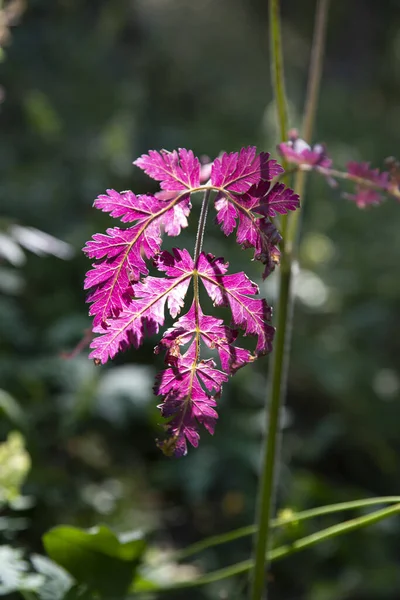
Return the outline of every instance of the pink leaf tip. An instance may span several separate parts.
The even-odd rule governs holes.
[[[159,151],[154,150],[150,150],[148,154],[144,154],[133,163],[144,171],[149,176],[159,182],[162,189],[169,191],[179,191],[190,190],[200,185],[200,161],[194,155],[192,151],[180,148],[171,152],[164,150]]]

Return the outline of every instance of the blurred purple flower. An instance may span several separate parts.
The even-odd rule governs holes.
[[[325,168],[330,168],[332,164],[332,160],[327,156],[324,144],[316,144],[312,147],[306,142],[303,139],[299,138],[297,130],[291,130],[289,133],[289,141],[278,144],[278,150],[283,157],[290,163],[299,164],[306,164],[312,166],[319,166]]]
[[[371,182],[376,188],[372,187],[367,184],[365,185],[361,182],[357,182],[356,185],[355,194],[345,194],[345,197],[355,202],[359,208],[363,208],[369,205],[374,205],[379,204],[382,200],[382,196],[378,188],[383,191],[387,190],[389,181],[389,174],[386,172],[380,172],[379,169],[370,169],[370,163],[364,162],[359,163],[355,161],[352,161],[347,164],[347,173],[351,176],[365,180],[367,182]]]

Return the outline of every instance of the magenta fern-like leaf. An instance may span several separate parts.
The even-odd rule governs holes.
[[[215,187],[232,192],[242,194],[249,190],[254,184],[258,184],[262,180],[270,181],[275,177],[283,173],[283,169],[274,159],[270,159],[270,154],[263,152],[258,155],[255,147],[242,148],[239,153],[235,152],[229,154],[225,153],[219,158],[215,159],[211,171],[211,182]]]
[[[169,152],[165,150],[158,152],[154,150],[150,150],[148,155],[144,154],[133,163],[143,170],[149,176],[159,182],[162,189],[168,191],[175,191],[192,190],[200,185],[200,162],[194,155],[192,151],[183,149],[176,151]]]
[[[192,342],[195,335],[199,333],[201,340],[211,350],[217,350],[222,370],[227,373],[232,375],[240,368],[253,361],[257,357],[248,350],[235,345],[239,330],[228,326],[220,319],[210,316],[204,315],[200,307],[194,301],[189,311],[177,321],[171,329],[167,330],[156,349],[156,353],[166,350],[166,362],[172,366],[176,363],[180,355],[181,347]]]
[[[259,293],[258,286],[249,280],[243,272],[230,275],[226,275],[227,265],[221,258],[216,258],[211,255],[202,254],[199,259],[198,270],[202,283],[216,306],[224,306],[229,307],[232,314],[232,324],[243,329],[246,335],[254,335],[258,338],[256,350],[258,354],[264,354],[270,351],[274,330],[268,323],[271,316],[271,311],[264,299],[256,299],[251,296]]]
[[[155,393],[161,398],[160,411],[167,420],[165,427],[168,439],[158,443],[165,453],[180,456],[187,452],[187,443],[198,446],[200,425],[213,434],[217,417],[217,400],[221,393],[223,383],[240,368],[271,350],[274,332],[271,322],[271,310],[265,300],[258,297],[259,289],[243,272],[228,274],[228,262],[201,251],[205,225],[204,218],[199,221],[194,257],[185,249],[176,248],[171,252],[161,251],[162,233],[176,237],[186,225],[191,207],[191,195],[203,190],[205,203],[213,191],[218,223],[227,236],[237,227],[236,237],[240,246],[254,248],[254,257],[265,264],[264,278],[279,262],[281,236],[272,220],[277,215],[285,214],[299,207],[299,196],[281,183],[271,184],[272,180],[283,172],[282,167],[266,153],[257,154],[256,147],[247,147],[237,153],[223,154],[204,168],[190,150],[180,149],[171,152],[151,150],[134,162],[161,186],[154,195],[135,195],[132,191],[118,192],[111,190],[95,199],[95,207],[126,224],[126,228],[115,227],[94,235],[83,250],[94,262],[86,276],[85,288],[89,290],[90,313],[93,317],[93,332],[98,335],[92,340],[90,357],[98,363],[105,363],[129,347],[140,348],[146,336],[156,335],[164,323],[166,309],[174,320],[186,305],[186,296],[191,285],[193,290],[190,306],[165,333],[155,349],[155,353],[165,352],[166,367],[156,378]],[[200,300],[206,293],[217,307],[226,307],[228,321],[203,313]],[[241,347],[237,342],[240,333],[256,338],[254,353]],[[156,272],[149,275],[150,259]]]
[[[164,401],[160,407],[162,415],[167,418],[173,417],[166,428],[169,437],[166,442],[161,443],[160,447],[168,454],[179,456],[185,455],[187,450],[186,441],[197,448],[199,439],[198,424],[203,425],[209,433],[213,434],[218,415],[215,409],[216,405],[216,399],[221,393],[222,385],[228,378],[227,374],[215,368],[215,362],[211,359],[199,361],[197,357],[198,351],[198,344],[195,340],[184,355],[178,357],[174,365],[161,372],[157,378],[154,390],[157,395],[163,396]]]
[[[158,332],[159,326],[164,323],[165,304],[167,303],[171,316],[176,317],[183,305],[183,301],[189,285],[193,269],[193,262],[189,254],[185,251],[174,250],[174,256],[165,252],[158,262],[160,270],[165,270],[170,277],[166,278],[147,277],[143,282],[138,282],[132,285],[133,296],[129,304],[118,316],[110,321],[106,331],[101,324],[94,327],[93,331],[102,335],[95,337],[91,344],[92,351],[90,357],[102,363],[115,356],[118,352],[127,348],[132,344],[136,349],[140,346],[146,333],[150,335]]]
[[[296,210],[299,206],[299,196],[290,189],[281,183],[276,183],[272,186],[267,182],[263,182],[251,189],[248,194],[250,203],[253,211],[269,217],[274,217],[279,214],[284,215],[291,211]]]
[[[123,230],[119,228],[108,229],[106,234],[95,234],[83,249],[88,257],[98,260],[87,274],[84,287],[91,290],[86,301],[92,304],[89,314],[94,317],[94,325],[106,325],[109,317],[117,317],[123,308],[127,306],[133,294],[132,284],[139,279],[141,275],[148,275],[148,270],[145,260],[153,257],[159,252],[161,243],[161,225],[169,235],[177,236],[186,225],[191,206],[188,196],[166,202],[151,196],[136,196],[131,192],[120,193],[108,189],[108,195],[101,195],[94,203],[95,207],[116,217],[120,217],[123,222],[137,222],[131,228]]]
[[[270,181],[284,170],[275,160],[270,160],[268,152],[257,155],[254,146],[241,150],[240,154],[235,153],[225,154],[214,162],[215,167],[211,181],[221,188],[215,200],[215,206],[217,213],[216,219],[225,235],[230,235],[237,225],[236,241],[244,248],[255,248],[254,258],[266,264],[265,277],[272,271],[280,254],[275,251],[276,242],[272,239],[275,228],[271,226],[270,218],[280,214],[285,214],[299,207],[299,197],[289,188],[279,183],[271,186]]]

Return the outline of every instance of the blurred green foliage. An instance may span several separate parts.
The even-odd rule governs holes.
[[[10,507],[1,510],[8,524],[0,532],[18,563],[23,553],[43,553],[41,537],[48,529],[62,523],[85,529],[103,523],[119,532],[139,529],[150,535],[154,562],[160,561],[164,551],[252,522],[264,416],[267,358],[239,372],[226,387],[219,405],[220,418],[214,439],[204,434],[199,448],[180,461],[167,460],[155,447],[159,417],[151,387],[161,360],[153,354],[154,339],[137,352],[130,351],[105,368],[96,368],[83,353],[67,361],[61,353],[72,349],[90,325],[81,285],[89,264],[79,250],[93,233],[110,225],[110,218],[91,209],[92,200],[107,187],[145,192],[155,188],[130,162],[149,148],[190,147],[209,156],[250,143],[272,151],[277,141],[268,65],[267,4],[264,0],[130,0],[96,1],[30,0],[18,27],[14,28],[0,72],[4,98],[1,108],[0,177],[1,218],[6,222],[37,228],[70,243],[77,252],[71,260],[29,255],[20,269],[1,262],[0,329],[0,385],[17,402],[24,417],[26,442],[33,464],[23,490],[34,502],[22,508],[17,523]],[[310,178],[304,215],[288,399],[284,417],[283,456],[280,471],[279,506],[300,509],[367,496],[400,493],[399,378],[399,207],[393,199],[375,209],[360,211],[320,180]],[[331,3],[325,70],[316,130],[317,140],[325,141],[338,168],[350,159],[367,160],[378,166],[399,147],[400,39],[397,1],[356,0],[350,3]],[[397,600],[400,595],[398,520],[394,519],[322,545],[273,566],[270,585],[272,600]],[[315,2],[289,0],[284,3],[284,50],[292,127],[300,125]],[[237,271],[243,269],[260,281],[260,267],[211,224],[205,249],[226,256]],[[215,569],[249,557],[250,539],[205,552],[192,568],[198,571]],[[191,598],[244,598],[245,578],[190,591]],[[5,409],[0,425],[1,441],[20,424]],[[260,286],[272,305],[276,288],[273,277]],[[162,575],[167,582],[179,577],[176,565],[170,564]],[[178,242],[193,245],[194,223]],[[301,524],[302,536],[313,531],[314,524]],[[184,590],[172,598],[188,598]],[[337,520],[326,516],[326,526]]]
[[[24,441],[22,436],[18,431],[14,431],[8,434],[7,440],[0,444],[0,505],[11,502],[20,496],[20,490],[29,471],[30,467],[30,458],[24,446]]]

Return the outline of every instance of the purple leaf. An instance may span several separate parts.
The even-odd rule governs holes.
[[[172,418],[166,427],[169,440],[160,444],[164,452],[181,456],[187,452],[186,439],[194,446],[198,446],[199,438],[197,431],[198,423],[202,424],[212,434],[217,416],[215,409],[215,396],[221,393],[222,383],[228,379],[226,373],[233,374],[241,367],[257,358],[247,350],[234,345],[239,331],[225,325],[221,319],[205,315],[195,297],[189,312],[178,320],[172,328],[166,331],[155,352],[166,349],[166,361],[169,367],[158,376],[155,391],[165,399],[160,407],[164,417]],[[230,307],[232,314],[232,323],[244,330],[244,335],[254,335],[258,337],[256,355],[268,352],[271,348],[274,330],[270,323],[271,310],[264,300],[253,298],[259,288],[242,273],[226,275],[228,265],[221,259],[202,253],[197,263],[198,274],[215,305]],[[188,252],[174,250],[176,261],[171,262],[171,256],[162,252],[161,268],[174,277],[182,274],[176,270],[184,263],[183,269],[195,268]],[[215,364],[211,359],[201,360],[200,353],[200,341],[204,342],[207,347],[218,352],[222,370],[215,369]],[[189,349],[182,356],[180,347],[188,345]]]
[[[287,187],[282,183],[275,183],[271,189],[268,183],[260,183],[254,190],[250,189],[248,194],[253,202],[252,210],[265,216],[274,217],[278,214],[284,215],[299,208],[300,203],[299,196],[291,189]]]
[[[215,202],[215,207],[217,211],[217,215],[216,219],[218,224],[220,224],[222,230],[225,235],[230,235],[236,226],[236,222],[238,217],[240,213],[234,204],[232,204],[226,196],[220,196]]]
[[[265,266],[265,268],[262,276],[264,280],[275,268],[275,266],[280,264],[280,251],[278,246],[283,239],[273,223],[267,219],[260,219],[261,243],[262,247],[258,258]]]
[[[159,252],[161,243],[161,226],[170,235],[178,235],[183,227],[187,226],[187,218],[191,207],[188,197],[164,202],[152,196],[136,196],[131,192],[120,193],[108,189],[108,195],[100,196],[95,202],[95,206],[113,216],[120,216],[124,222],[138,221],[135,225],[125,230],[118,228],[108,229],[107,234],[95,234],[83,249],[88,256],[98,261],[87,274],[84,289],[94,288],[88,295],[87,301],[92,304],[89,314],[94,316],[94,326],[102,324],[106,327],[108,317],[116,317],[129,303],[132,296],[132,284],[139,279],[141,275],[147,275],[148,271],[144,258],[150,259]]]
[[[166,349],[166,362],[172,366],[176,365],[180,355],[180,347],[192,342],[197,332],[200,334],[202,340],[209,349],[218,351],[222,370],[232,375],[240,368],[246,364],[253,361],[255,358],[250,351],[234,345],[238,335],[238,331],[225,325],[223,321],[212,316],[204,315],[200,307],[193,303],[188,313],[180,318],[171,329],[167,330],[155,350],[156,353]]]
[[[191,150],[181,149],[170,152],[164,150],[158,151],[154,150],[150,150],[148,155],[144,154],[133,163],[144,171],[148,175],[155,180],[160,182],[160,186],[163,190],[172,191],[182,191],[197,188],[200,184],[200,163]]]
[[[167,251],[161,252],[155,259],[155,263],[159,271],[163,271],[170,277],[178,277],[184,274],[192,273],[194,268],[194,262],[189,252],[185,249],[173,248],[172,254]]]
[[[255,251],[254,258],[268,266],[264,272],[265,278],[279,262],[280,253],[277,247],[281,240],[280,236],[275,227],[268,218],[255,216],[254,212],[272,216],[277,213],[284,214],[290,210],[296,209],[299,205],[299,197],[290,188],[286,188],[283,184],[277,183],[271,188],[268,182],[262,182],[256,186],[252,186],[249,191],[241,196],[227,197],[220,197],[215,203],[217,214],[216,219],[225,234],[229,235],[236,225],[238,218],[237,241],[244,248],[254,247]]]
[[[173,328],[166,332],[156,351],[165,348],[168,367],[157,379],[156,393],[163,397],[162,414],[166,417],[173,417],[166,427],[170,440],[161,444],[165,452],[172,451],[177,455],[186,453],[186,440],[196,447],[199,440],[197,429],[200,423],[212,434],[217,417],[215,397],[221,393],[223,382],[238,369],[256,358],[248,350],[235,346],[238,331],[225,325],[221,319],[204,315],[196,298],[188,313],[179,319]],[[133,298],[117,318],[110,319],[106,331],[101,324],[94,328],[94,332],[101,334],[92,341],[90,357],[102,363],[132,345],[137,348],[142,344],[145,334],[151,335],[158,332],[159,326],[163,325],[166,302],[172,316],[176,317],[183,305],[183,301],[195,269],[194,261],[186,250],[174,249],[172,254],[165,251],[157,255],[156,267],[166,274],[165,278],[148,277],[143,281],[132,285]],[[271,312],[265,301],[253,298],[259,288],[242,273],[226,275],[228,265],[222,259],[201,253],[197,266],[198,275],[216,305],[230,307],[232,314],[232,324],[244,330],[244,335],[255,335],[258,339],[256,351],[257,355],[270,351],[274,330],[269,323]],[[217,369],[212,359],[200,359],[200,339],[209,349],[218,351],[222,370]],[[179,348],[188,344],[190,348],[182,355]]]
[[[155,204],[154,197],[145,195],[137,196],[132,192],[128,190],[120,193],[112,189],[107,189],[107,194],[100,195],[94,202],[93,206],[98,209],[108,213],[115,218],[120,218],[122,222],[130,222],[147,218],[152,215],[151,206]]]
[[[225,154],[202,166],[191,150],[180,149],[172,152],[151,150],[134,163],[160,184],[161,190],[154,195],[136,195],[129,191],[119,193],[111,189],[96,199],[93,206],[130,225],[128,229],[110,228],[103,234],[95,234],[83,250],[95,261],[85,280],[85,288],[90,290],[87,301],[92,303],[90,313],[93,317],[93,332],[99,335],[92,340],[90,358],[102,364],[131,346],[138,348],[146,335],[154,335],[164,323],[166,306],[174,320],[181,312],[190,282],[194,278],[194,295],[191,307],[164,335],[154,351],[165,351],[166,368],[156,379],[155,391],[161,398],[161,413],[168,421],[165,426],[168,439],[159,444],[166,454],[185,455],[188,443],[197,447],[200,438],[198,428],[203,425],[212,435],[217,420],[216,399],[220,396],[223,383],[240,368],[271,350],[274,330],[270,323],[271,311],[265,300],[258,298],[259,289],[243,272],[227,274],[228,264],[210,254],[201,253],[195,262],[187,250],[175,248],[172,252],[160,252],[162,231],[174,237],[187,225],[191,193],[200,189],[200,182],[211,180],[211,185],[219,189],[216,198],[217,220],[227,236],[237,227],[237,241],[244,247],[254,247],[254,257],[266,264],[264,276],[268,275],[279,260],[278,246],[282,239],[270,218],[298,208],[298,195],[280,183],[271,186],[270,181],[284,170],[268,153],[257,153],[256,147],[247,147],[237,153]],[[204,314],[201,308],[197,282],[199,278],[216,306],[230,308],[231,325],[213,316]],[[256,338],[256,348],[254,353],[237,345],[239,330]],[[147,262],[150,258],[162,276],[149,276]],[[219,357],[219,369],[209,353]]]
[[[283,172],[283,168],[274,160],[269,158],[271,154],[263,152],[257,155],[256,147],[250,147],[241,149],[239,153],[235,152],[229,154],[225,153],[219,158],[215,159],[212,167],[211,178],[212,185],[237,193],[242,194],[250,189],[252,185],[257,184],[262,180],[270,181],[275,177]]]
[[[198,265],[198,273],[209,295],[216,306],[225,306],[230,308],[232,315],[232,324],[243,329],[245,335],[255,335],[257,339],[256,351],[258,355],[268,353],[272,348],[272,342],[274,334],[274,328],[270,325],[271,311],[264,299],[256,299],[252,297],[259,292],[258,286],[249,280],[247,276],[242,272],[226,276],[227,264],[223,264],[221,257],[216,259],[213,255],[201,253]]]
[[[203,425],[209,433],[213,434],[218,415],[215,410],[216,402],[212,393],[219,395],[223,384],[228,378],[226,374],[215,368],[215,362],[211,359],[198,361],[198,341],[195,340],[184,355],[178,357],[175,364],[158,375],[155,387],[155,393],[163,397],[163,402],[160,406],[162,415],[167,418],[173,417],[166,427],[168,435],[170,439],[160,445],[166,453],[172,453],[176,456],[181,456],[187,453],[186,439],[196,448],[199,440],[198,424]]]
[[[93,332],[101,334],[92,341],[91,346],[92,350],[90,357],[102,363],[115,356],[118,352],[126,350],[132,344],[136,349],[142,344],[145,333],[149,335],[157,333],[160,325],[164,323],[165,304],[167,303],[170,313],[175,318],[180,311],[192,276],[192,271],[182,272],[178,277],[166,278],[147,277],[144,281],[133,284],[132,289],[134,296],[126,308],[116,317],[109,320],[106,331],[101,323],[93,328]]]

